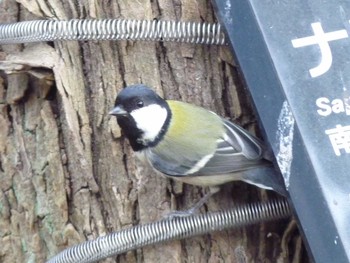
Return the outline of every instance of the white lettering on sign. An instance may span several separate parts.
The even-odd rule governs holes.
[[[320,22],[312,23],[311,26],[314,34],[315,35],[291,40],[293,47],[296,48],[304,47],[314,45],[318,45],[321,53],[321,61],[318,66],[310,69],[309,72],[312,78],[315,78],[327,72],[330,68],[332,64],[332,53],[329,44],[330,41],[333,41],[348,38],[348,32],[344,29],[331,32],[325,33]]]
[[[332,100],[326,97],[321,97],[316,100],[316,106],[318,107],[317,112],[320,115],[325,117],[331,115],[333,112],[334,114],[345,113],[346,115],[350,115],[350,108],[348,104],[348,102],[350,99],[350,97],[341,99],[337,98]]]
[[[325,131],[325,132],[329,137],[332,146],[334,151],[335,155],[340,156],[341,156],[342,152],[340,151],[343,150],[346,154],[350,153],[350,125],[346,126],[336,125],[336,128],[330,129]]]

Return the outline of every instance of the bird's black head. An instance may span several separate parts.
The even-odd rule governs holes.
[[[142,84],[136,84],[138,85],[133,85],[125,87],[118,95],[115,102],[115,107],[119,107],[123,109],[128,113],[130,113],[134,110],[141,108],[146,107],[152,104],[156,104],[163,105],[167,103],[150,88]],[[114,109],[110,114],[115,115],[122,115],[117,113],[113,114]]]
[[[150,146],[156,145],[162,137],[168,126],[171,114],[169,107],[166,101],[159,96],[150,88],[142,84],[125,87],[118,95],[115,102],[115,107],[109,114],[117,116],[117,121],[123,132],[127,137],[134,151],[138,151]]]

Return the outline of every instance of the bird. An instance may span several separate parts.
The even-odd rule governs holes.
[[[189,184],[210,188],[209,193],[192,208],[191,212],[204,204],[211,195],[219,191],[221,185],[233,181],[240,180],[268,190],[273,190],[285,196],[286,192],[282,177],[272,164],[273,156],[261,140],[257,138],[241,127],[209,110],[198,106],[180,101],[163,99],[151,88],[143,84],[134,84],[126,87],[120,91],[116,98],[114,108],[108,113],[117,117],[117,122],[123,133],[127,138],[134,152],[150,163],[153,168],[167,177]]]

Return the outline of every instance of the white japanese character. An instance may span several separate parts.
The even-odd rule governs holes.
[[[343,149],[346,153],[350,153],[350,125],[346,126],[336,125],[336,128],[330,129],[324,132],[328,135],[335,153],[338,156],[342,155],[341,154],[340,150]]]
[[[320,22],[310,24],[312,28],[315,35],[302,38],[294,39],[291,41],[294,48],[298,48],[313,45],[318,45],[320,49],[321,55],[321,61],[319,65],[309,70],[311,77],[315,78],[327,72],[330,68],[332,64],[332,55],[330,47],[328,42],[336,40],[343,39],[348,37],[347,31],[345,29],[331,32],[325,33]]]

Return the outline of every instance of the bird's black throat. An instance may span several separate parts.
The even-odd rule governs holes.
[[[138,151],[142,150],[147,147],[146,146],[140,142],[141,137],[142,139],[143,131],[139,130],[133,118],[129,115],[126,116],[118,116],[117,119],[118,124],[122,130],[124,134],[128,139],[131,146],[134,151]]]

